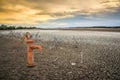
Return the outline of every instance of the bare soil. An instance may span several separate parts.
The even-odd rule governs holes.
[[[54,29],[56,28],[48,29],[50,28],[46,29],[48,28],[42,29],[39,30],[69,30],[82,31],[101,31],[104,32],[102,31],[107,32],[105,31],[110,32],[120,32],[120,27],[116,28],[113,27],[109,28],[105,27],[107,28],[94,28],[96,27],[92,28],[86,28],[88,27],[84,28],[86,27],[82,28],[61,28],[57,29],[59,28]]]
[[[36,66],[31,68],[27,67],[26,68],[27,59],[26,44],[22,42],[23,41],[19,38],[15,38],[13,37],[0,35],[0,80],[120,80],[120,46],[118,45],[98,45],[86,43],[75,44],[69,43],[65,42],[67,43],[56,41],[46,41],[38,40],[37,43],[43,45],[44,49],[44,51],[41,55],[38,50],[36,50],[34,51]]]

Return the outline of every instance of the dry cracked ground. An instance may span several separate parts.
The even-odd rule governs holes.
[[[36,66],[31,68],[27,67],[26,68],[27,58],[26,45],[22,40],[21,38],[8,35],[5,35],[1,34],[0,37],[0,80],[120,80],[120,38],[109,38],[109,39],[106,37],[97,40],[99,44],[92,44],[88,42],[79,42],[75,40],[74,39],[74,43],[58,41],[57,39],[53,39],[52,41],[36,40],[37,44],[41,44],[44,48],[44,51],[41,55],[38,50],[35,50],[34,53],[35,60]],[[104,44],[100,42],[102,41],[105,43]]]

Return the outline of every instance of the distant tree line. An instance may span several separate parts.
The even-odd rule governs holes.
[[[17,26],[19,27],[14,26],[10,26],[2,24],[1,26],[0,24],[0,30],[9,30],[22,29],[35,29],[37,27],[27,27]]]

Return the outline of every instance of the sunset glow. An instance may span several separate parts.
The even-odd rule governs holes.
[[[50,27],[47,25],[52,24],[51,26],[56,27],[60,27],[73,26],[72,24],[74,24],[74,26],[92,26],[98,25],[99,26],[102,22],[103,21],[107,21],[105,22],[107,23],[103,22],[103,24],[108,24],[111,23],[111,19],[115,24],[113,25],[120,25],[120,19],[117,18],[120,18],[120,0],[0,0],[0,24],[24,25],[34,25],[38,27]],[[65,24],[64,26],[59,24]],[[80,25],[75,25],[76,23]],[[87,23],[86,25],[83,23]],[[95,20],[97,19],[98,21]],[[111,26],[113,26],[112,24]],[[57,24],[54,24],[55,23]]]

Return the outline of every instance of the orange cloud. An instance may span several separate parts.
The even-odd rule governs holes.
[[[68,17],[72,17],[78,15],[90,15],[88,16],[95,14],[101,14],[107,12],[115,12],[119,7],[120,9],[120,1],[118,0],[87,0],[17,0],[19,1],[11,0],[1,0],[0,3],[0,24],[5,24],[3,23],[10,24],[36,24],[49,21],[49,20],[56,19],[64,18]]]

